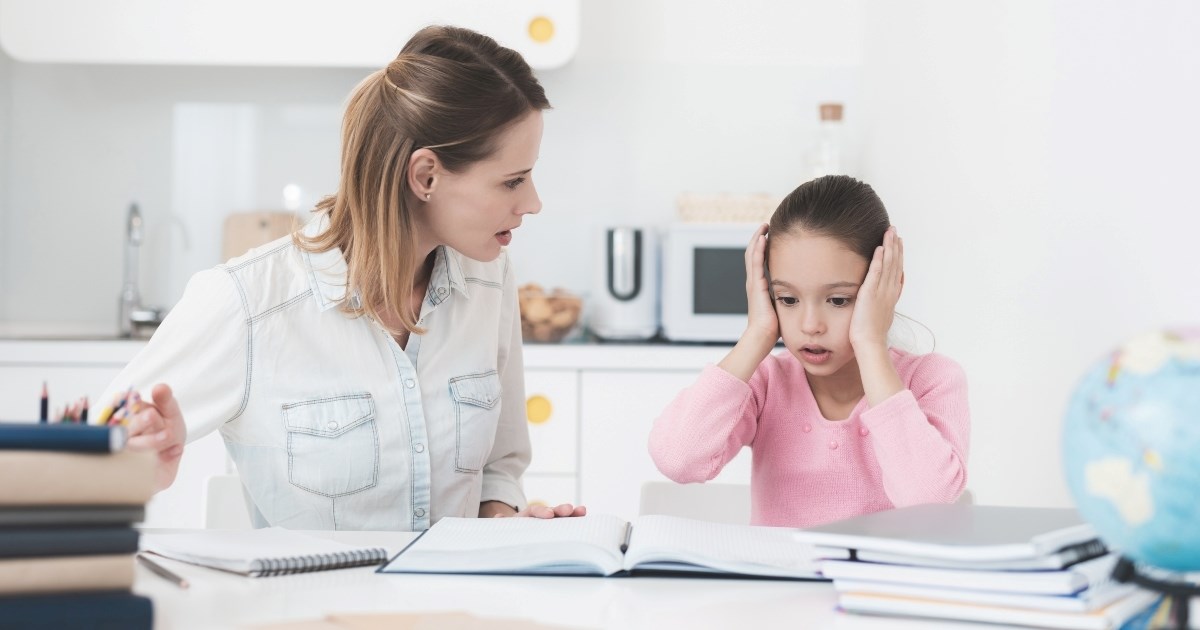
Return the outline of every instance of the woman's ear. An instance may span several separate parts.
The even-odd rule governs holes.
[[[408,187],[419,200],[427,200],[431,198],[437,183],[437,175],[440,170],[440,163],[435,152],[427,148],[421,148],[413,152],[409,159],[408,170]]]

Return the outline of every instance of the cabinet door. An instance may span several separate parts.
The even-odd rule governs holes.
[[[638,514],[641,485],[646,482],[667,480],[657,470],[648,453],[648,435],[655,419],[680,390],[692,384],[701,371],[585,371],[581,375],[580,397],[581,421],[580,502],[588,507],[590,513],[609,513],[628,519]],[[749,483],[750,475],[749,449],[743,449],[714,480],[726,483]]]
[[[527,418],[532,448],[532,459],[527,474],[568,474],[574,476],[578,471],[578,370],[527,370],[525,384]]]
[[[536,505],[553,506],[565,503],[579,504],[577,482],[578,478],[574,475],[526,474],[523,479],[524,491],[529,505]]]

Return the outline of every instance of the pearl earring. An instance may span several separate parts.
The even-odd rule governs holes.
[[[429,193],[428,192],[425,196],[426,200],[429,200],[431,198],[431,194]]]

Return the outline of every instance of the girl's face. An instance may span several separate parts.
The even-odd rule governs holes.
[[[543,125],[541,111],[534,111],[505,130],[497,140],[497,151],[489,158],[471,165],[459,174],[442,170],[438,173],[437,182],[423,212],[418,215],[434,241],[447,245],[472,259],[486,262],[498,258],[502,247],[510,243],[515,229],[520,226],[524,215],[539,213],[542,205],[532,181],[532,170],[539,154]]]
[[[803,363],[807,374],[824,377],[837,374],[855,359],[849,336],[850,323],[859,288],[866,276],[868,261],[833,238],[797,232],[770,239],[769,264],[769,277],[782,337],[788,350]]]

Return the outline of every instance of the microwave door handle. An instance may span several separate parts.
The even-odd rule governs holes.
[[[643,248],[641,231],[629,228],[616,228],[608,231],[607,246],[608,288],[611,295],[621,301],[628,301],[637,297],[640,292]]]

